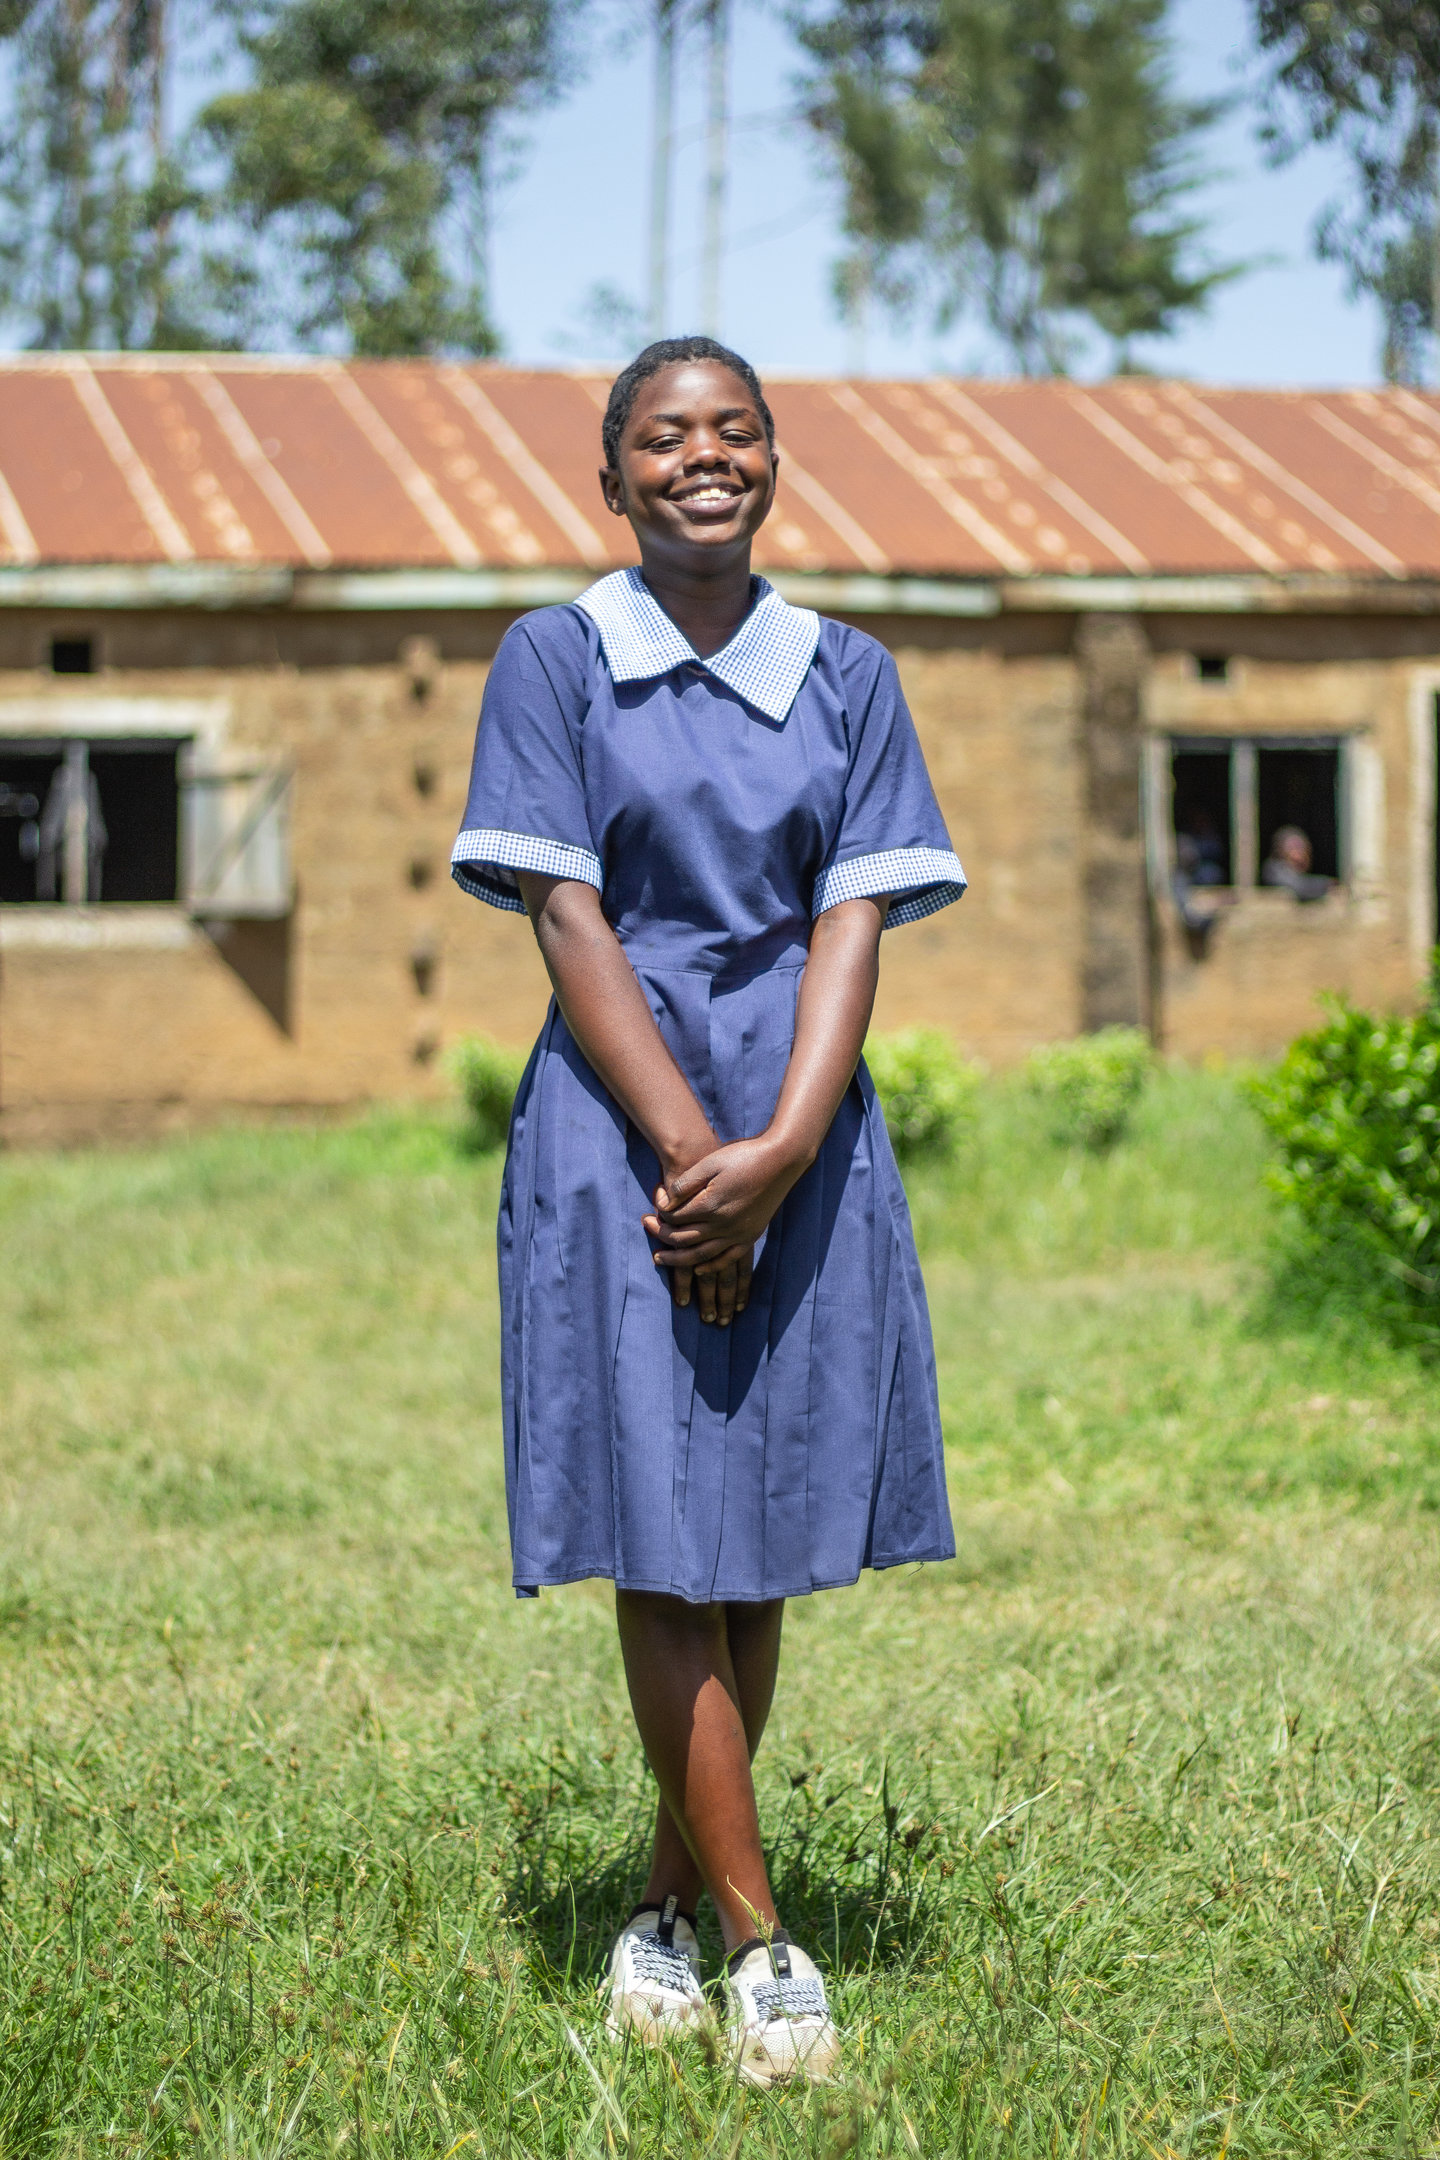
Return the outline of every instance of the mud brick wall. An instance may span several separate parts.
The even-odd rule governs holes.
[[[939,1025],[993,1065],[1010,1065],[1036,1044],[1112,1018],[1151,1018],[1164,1046],[1185,1055],[1265,1055],[1314,1017],[1316,991],[1332,987],[1391,1004],[1414,997],[1434,934],[1433,717],[1440,637],[1428,622],[1149,619],[1010,615],[983,621],[856,617],[893,649],[971,891],[957,907],[885,938],[878,1025]],[[12,611],[0,623],[0,704],[86,694],[223,699],[226,753],[293,766],[296,907],[288,922],[200,926],[171,909],[0,909],[0,1138],[16,1142],[151,1129],[250,1108],[265,1112],[445,1093],[445,1047],[472,1030],[518,1045],[534,1039],[549,991],[526,923],[466,899],[447,874],[488,660],[510,618],[498,614],[313,616],[137,613],[102,623],[97,676],[58,680],[38,663],[68,621]],[[1311,734],[1340,729],[1365,746],[1368,823],[1363,877],[1313,910],[1266,891],[1242,895],[1197,962],[1163,893],[1147,907],[1135,766],[1146,734]],[[1223,687],[1198,682],[1193,654],[1213,649],[1235,655]]]

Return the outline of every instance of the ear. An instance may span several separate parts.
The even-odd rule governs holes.
[[[623,518],[626,514],[623,478],[617,470],[608,466],[600,469],[598,475],[603,498],[607,507],[613,515]]]

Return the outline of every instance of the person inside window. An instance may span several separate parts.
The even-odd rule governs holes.
[[[1334,881],[1311,871],[1312,849],[1308,835],[1298,826],[1283,826],[1273,836],[1270,853],[1260,872],[1260,880],[1263,885],[1288,889],[1299,903],[1308,904],[1321,900],[1328,894]]]

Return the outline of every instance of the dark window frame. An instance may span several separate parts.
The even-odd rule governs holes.
[[[36,801],[38,816],[22,817],[16,809],[0,821],[0,901],[6,907],[61,906],[182,906],[182,765],[190,738],[178,736],[92,736],[77,734],[58,736],[0,736],[0,781],[8,759],[13,768],[32,766],[26,788]],[[74,842],[42,831],[46,800],[58,774],[68,769],[86,810]],[[90,846],[89,817],[97,801],[107,840],[104,848]],[[142,757],[156,768],[151,781],[137,791],[126,786]],[[33,864],[34,890],[15,890],[29,883]]]
[[[1177,759],[1225,759],[1229,826],[1226,855],[1229,884],[1216,888],[1236,892],[1260,889],[1260,870],[1274,835],[1263,827],[1275,821],[1273,813],[1262,820],[1262,758],[1315,754],[1334,758],[1333,826],[1317,834],[1306,827],[1316,851],[1316,870],[1343,886],[1351,879],[1353,846],[1350,830],[1349,775],[1350,732],[1335,730],[1297,733],[1172,734],[1165,739],[1169,844],[1172,854],[1181,829],[1177,825]],[[1278,823],[1301,821],[1281,816]]]

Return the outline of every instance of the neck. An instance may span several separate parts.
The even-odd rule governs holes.
[[[721,649],[735,633],[751,607],[750,551],[748,543],[742,554],[721,563],[696,568],[653,556],[642,546],[642,575],[654,598],[689,641],[696,653],[704,658]]]

